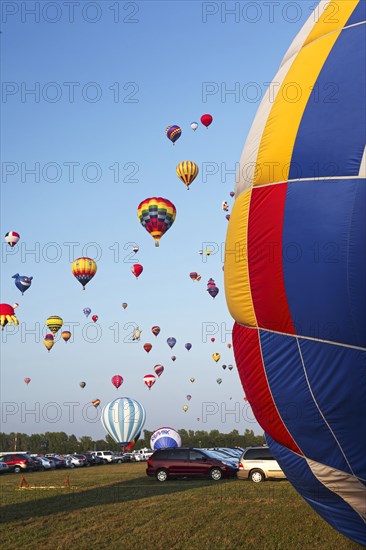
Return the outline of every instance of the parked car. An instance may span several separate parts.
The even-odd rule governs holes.
[[[65,458],[61,457],[58,455],[52,455],[46,454],[48,455],[45,455],[47,459],[54,463],[55,467],[55,468],[60,469],[58,468],[63,468],[67,467],[68,463],[68,462]]]
[[[229,464],[238,469],[238,467],[239,459],[228,454],[220,450],[214,449],[216,450],[210,449],[203,449],[206,451],[212,456],[224,462]]]
[[[9,471],[9,467],[7,463],[3,462],[0,461],[0,474],[3,473],[5,473]]]
[[[63,458],[65,458],[67,463],[67,467],[71,468],[80,467],[85,465],[84,461],[80,458],[80,455],[68,455]],[[86,460],[84,456],[85,462]]]
[[[123,463],[130,462],[130,456],[127,455],[129,454],[121,453],[115,453],[114,457],[113,458],[113,462],[120,464]]]
[[[239,466],[238,477],[244,479],[248,479],[256,483],[262,482],[268,479],[285,479],[286,477],[277,461],[272,454],[268,446],[260,446],[256,447],[248,447],[243,453],[239,462]]]
[[[43,456],[33,455],[31,455],[32,459],[38,461],[41,465],[41,469],[45,470],[49,470],[50,469],[55,468],[55,464],[50,462],[50,460]]]
[[[132,460],[137,462],[146,461],[153,455],[154,451],[150,449],[142,449],[144,450],[136,451],[132,452]]]
[[[96,451],[91,454],[93,454],[103,459],[103,460],[105,464],[114,462],[113,461],[113,456],[114,454],[110,451]]]
[[[235,477],[239,468],[234,466],[224,459],[222,460],[213,455],[210,451],[196,448],[172,448],[170,449],[160,449],[154,452],[152,456],[147,461],[146,475],[151,476],[155,476],[158,481],[163,482],[172,477],[207,477],[213,480],[217,481],[223,478]]]
[[[100,457],[92,453],[88,452],[87,451],[84,455],[89,465],[100,465],[104,464],[104,460]]]
[[[37,457],[31,457],[31,458],[33,462],[33,467],[34,471],[42,471],[45,469],[43,465],[41,460]]]
[[[8,453],[0,456],[0,462],[7,464],[10,471],[17,473],[29,471],[34,471],[36,468],[34,463],[30,455],[23,453],[17,454],[19,453]]]

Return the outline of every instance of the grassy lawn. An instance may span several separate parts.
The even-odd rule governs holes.
[[[250,549],[352,549],[361,548],[333,530],[301,499],[287,481],[267,482],[260,484],[236,480],[216,482],[201,480],[173,480],[161,484],[145,475],[145,464],[122,464],[50,472],[26,474],[26,478],[30,485],[62,485],[66,475],[70,476],[71,489],[31,490],[17,491],[20,475],[8,474],[0,476],[1,496],[1,516],[0,539],[2,548],[15,549],[23,548],[68,549],[112,548],[155,550],[185,549],[214,550],[243,548]]]

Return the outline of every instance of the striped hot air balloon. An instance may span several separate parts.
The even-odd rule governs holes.
[[[176,448],[181,447],[182,443],[181,438],[178,432],[172,428],[166,427],[162,427],[155,431],[152,435],[150,439],[150,446],[152,450],[167,448]]]
[[[177,175],[181,180],[187,187],[188,191],[190,184],[194,181],[198,174],[199,170],[198,166],[192,161],[183,161],[179,163],[176,167],[176,171]]]
[[[148,198],[141,202],[138,207],[137,214],[139,220],[141,224],[151,235],[155,241],[155,246],[158,247],[161,237],[167,232],[174,222],[176,215],[176,209],[173,203],[168,200],[161,197],[151,197],[153,198]]]
[[[46,320],[46,324],[49,330],[52,332],[53,336],[55,336],[62,326],[63,324],[63,320],[61,317],[57,316],[51,316]]]
[[[366,115],[365,50],[366,2],[357,0],[321,2],[291,45],[274,80],[276,87],[269,86],[249,134],[241,157],[235,193],[236,198],[229,223],[226,243],[225,282],[228,305],[234,319],[233,342],[236,362],[246,396],[276,458],[290,481],[306,501],[328,522],[346,536],[362,545],[366,545],[366,392],[365,373],[366,357],[365,234],[366,176],[365,121]],[[238,248],[242,251],[239,259],[231,251]],[[268,250],[268,243],[273,243],[273,250]],[[322,91],[331,95],[321,97]]]
[[[167,137],[173,144],[174,145],[176,141],[180,138],[182,133],[182,129],[177,125],[171,125],[166,128],[165,132]]]
[[[154,371],[157,376],[160,377],[161,375],[164,371],[164,367],[162,365],[158,364],[154,366]]]
[[[156,377],[155,376],[151,374],[146,374],[143,379],[144,383],[147,387],[150,390],[153,385],[154,385],[156,381]]]
[[[101,421],[103,426],[106,431],[122,449],[134,440],[141,431],[145,423],[146,417],[146,413],[144,407],[136,400],[126,397],[122,397],[112,401],[103,407],[101,415]]]
[[[90,258],[86,257],[82,257],[75,260],[72,264],[72,272],[74,276],[82,285],[84,290],[87,283],[93,278],[96,273],[97,269],[97,265],[95,261]]]

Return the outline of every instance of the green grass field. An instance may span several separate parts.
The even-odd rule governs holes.
[[[20,475],[8,474],[0,476],[1,492],[1,524],[0,539],[2,548],[17,549],[84,549],[95,548],[160,550],[181,549],[284,549],[344,549],[361,548],[333,530],[302,500],[287,481],[267,482],[260,484],[239,480],[217,482],[202,480],[174,480],[161,484],[145,475],[146,464],[122,464],[63,471],[26,474],[26,478],[30,485],[62,485],[66,475],[70,477],[71,489],[49,489],[18,490]]]

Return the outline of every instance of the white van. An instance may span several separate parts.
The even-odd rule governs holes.
[[[238,478],[244,479],[248,479],[256,483],[262,482],[268,479],[286,479],[285,475],[277,461],[272,454],[268,446],[260,446],[256,447],[250,447],[245,449],[239,461],[239,465]]]

